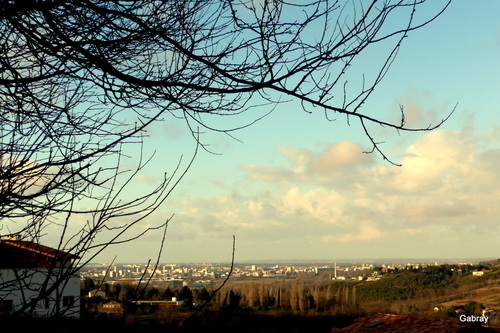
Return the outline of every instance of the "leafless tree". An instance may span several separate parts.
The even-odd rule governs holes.
[[[187,170],[199,147],[209,149],[203,139],[203,131],[231,132],[251,125],[273,110],[278,102],[299,101],[305,112],[323,112],[328,121],[342,114],[347,122],[358,120],[374,150],[387,160],[367,124],[377,124],[399,131],[424,131],[438,127],[441,123],[424,128],[408,128],[402,108],[399,121],[393,123],[362,107],[386,74],[403,41],[412,31],[430,23],[444,11],[449,3],[444,3],[441,10],[426,18],[417,17],[419,7],[427,5],[425,0],[350,1],[316,0],[311,1],[231,0],[184,1],[14,0],[0,2],[0,228],[2,235],[18,235],[23,239],[38,242],[45,233],[57,229],[60,235],[56,249],[77,254],[76,264],[83,265],[113,244],[129,241],[148,231],[166,226],[161,224],[131,236],[130,231],[161,205]],[[187,162],[180,160],[177,169],[167,174],[154,190],[129,199],[124,195],[131,182],[153,156],[138,156],[136,169],[129,170],[123,166],[127,147],[136,146],[139,152],[149,126],[168,117],[183,119],[193,135],[196,146]],[[354,60],[366,49],[383,42],[386,52],[374,76],[353,78],[360,84],[351,86],[347,82]],[[78,228],[73,221],[80,216],[87,221]]]

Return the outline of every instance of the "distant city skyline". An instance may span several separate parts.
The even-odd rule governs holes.
[[[288,265],[297,264],[332,265],[336,264],[340,265],[353,264],[376,264],[380,263],[389,264],[406,264],[410,263],[417,264],[457,264],[462,263],[475,264],[500,259],[495,257],[471,257],[467,258],[358,258],[316,259],[286,259],[264,260],[266,259],[255,260],[235,261],[233,265]],[[160,261],[159,266],[168,265],[230,265],[231,261],[194,262],[187,261],[183,262],[169,261]],[[120,262],[113,262],[112,265],[146,265],[146,262],[135,262],[124,261]],[[111,265],[111,262],[96,261],[89,264],[91,265]],[[151,264],[149,266],[155,266]]]
[[[223,264],[200,263],[168,264],[160,264],[154,267],[145,263],[114,264],[110,265],[104,264],[94,264],[83,267],[79,273],[82,278],[89,278],[93,280],[112,281],[116,282],[123,281],[131,282],[151,278],[151,283],[164,286],[168,283],[177,283],[177,288],[184,284],[201,288],[209,284],[213,286],[216,281],[232,279],[238,281],[256,278],[273,279],[278,278],[293,279],[300,278],[299,274],[306,274],[310,277],[317,277],[321,279],[340,280],[366,278],[373,275],[373,271],[378,272],[380,267],[385,272],[427,267],[447,265],[449,269],[456,270],[466,267],[468,272],[479,271],[477,263],[465,261],[449,262],[421,262],[408,260],[399,262],[388,261],[376,263],[372,262],[347,262],[343,263],[295,262],[282,263],[272,262],[256,264],[251,263],[230,265],[229,263]]]

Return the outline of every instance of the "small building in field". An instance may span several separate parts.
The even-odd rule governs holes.
[[[63,316],[76,318],[80,317],[80,279],[77,274],[77,270],[73,265],[73,261],[78,257],[70,253],[28,241],[7,238],[0,240],[0,314],[21,314],[39,317]]]
[[[88,297],[99,297],[103,299],[107,298],[106,297],[106,292],[100,289],[93,289],[88,292]]]
[[[99,305],[98,308],[98,312],[106,314],[110,316],[122,316],[124,311],[123,304],[113,300],[108,302]]]

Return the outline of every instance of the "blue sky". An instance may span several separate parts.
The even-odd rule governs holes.
[[[202,138],[216,154],[200,151],[191,169],[166,202],[143,226],[154,225],[175,213],[170,224],[162,257],[162,262],[218,262],[231,260],[232,235],[236,235],[236,260],[376,258],[399,258],[498,257],[500,248],[500,175],[496,166],[500,163],[500,64],[500,3],[495,0],[470,1],[456,0],[438,20],[411,34],[405,42],[389,72],[363,108],[372,114],[392,120],[399,114],[399,104],[403,104],[409,125],[424,126],[438,123],[458,105],[452,117],[440,129],[423,133],[398,133],[375,126],[370,127],[387,156],[403,166],[397,167],[382,160],[380,154],[363,154],[371,146],[357,123],[347,124],[341,115],[333,122],[326,121],[322,113],[307,114],[295,103],[279,104],[272,114],[248,128],[232,133],[239,141],[219,133],[207,133]],[[188,157],[194,149],[194,143],[181,120],[168,119],[151,129],[146,144],[149,152],[156,151],[155,160],[134,182],[138,190],[159,180],[158,170],[171,171],[181,153]],[[157,231],[125,246],[111,248],[96,261],[110,261],[116,254],[118,262],[146,261],[155,256],[161,236]],[[359,56],[360,71],[370,72],[373,59],[385,50],[375,49]],[[439,2],[433,2],[423,15],[435,11]]]

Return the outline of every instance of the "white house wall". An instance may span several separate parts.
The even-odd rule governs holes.
[[[37,297],[40,289],[46,279],[48,270],[44,269],[19,269],[15,271],[11,269],[0,269],[0,300],[5,301],[12,300],[12,312],[16,312],[19,309],[27,302]],[[45,317],[53,315],[57,313],[57,301],[59,304],[59,313],[67,317],[79,318],[80,314],[80,279],[78,275],[74,275],[69,278],[57,289],[51,293],[46,304],[46,300],[42,300],[37,303],[34,315],[36,316]],[[71,299],[66,297],[73,297],[73,303],[69,306],[64,306],[63,301]],[[55,280],[59,273],[56,269],[51,278],[51,284]]]

